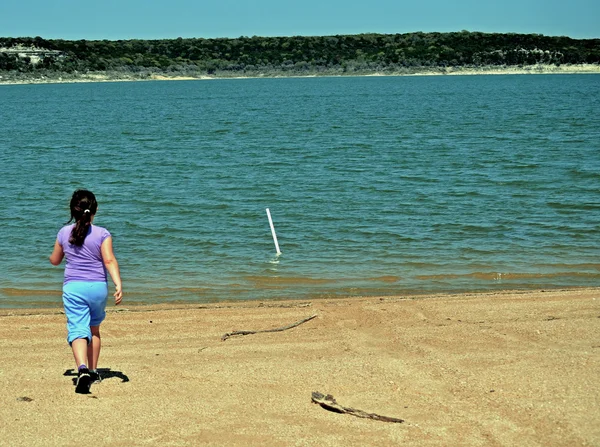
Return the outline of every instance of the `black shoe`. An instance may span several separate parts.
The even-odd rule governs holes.
[[[87,368],[83,368],[79,370],[76,385],[75,392],[79,394],[89,394],[90,392],[91,379],[89,370]]]
[[[90,371],[91,384],[92,383],[99,383],[103,380],[102,379],[98,371]]]

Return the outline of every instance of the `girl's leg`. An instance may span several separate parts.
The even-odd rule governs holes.
[[[104,319],[106,315],[105,311],[108,293],[107,283],[103,282],[94,282],[89,284],[90,290],[88,303],[90,311],[90,315],[89,328],[91,332],[91,342],[88,348],[88,358],[90,370],[95,371],[97,368],[101,347],[100,325]]]
[[[90,326],[91,324],[89,307],[86,301],[87,285],[85,282],[73,281],[63,285],[63,301],[67,322],[68,335],[67,340],[71,346],[76,364],[76,366],[87,365],[87,350],[88,340],[91,340]]]
[[[100,353],[101,347],[101,342],[100,329],[99,331],[100,325],[96,326],[90,326],[91,331],[92,335],[92,339],[91,343],[87,347],[87,357],[89,362],[90,362],[88,366],[90,370],[96,370]]]
[[[71,344],[72,349],[77,368],[82,365],[87,365],[88,344],[87,339],[83,338],[78,338],[73,340]]]
[[[77,367],[78,376],[77,378],[75,392],[81,394],[88,394],[90,391],[91,378],[87,366],[88,339],[84,338],[78,338],[73,340],[71,344]]]

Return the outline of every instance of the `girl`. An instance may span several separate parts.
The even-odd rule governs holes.
[[[68,223],[75,219],[75,224],[64,226],[59,232],[49,261],[54,265],[59,265],[65,256],[66,260],[63,288],[63,301],[65,313],[67,317],[68,341],[71,346],[78,371],[78,375],[75,393],[88,394],[91,383],[101,379],[96,369],[101,347],[99,325],[105,318],[105,309],[108,295],[107,270],[113,280],[116,290],[114,297],[116,306],[121,303],[123,293],[118,263],[113,252],[112,237],[106,229],[92,224],[97,210],[97,202],[93,193],[86,190],[78,190],[73,193],[70,203],[71,218]]]

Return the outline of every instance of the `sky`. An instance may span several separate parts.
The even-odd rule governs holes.
[[[87,40],[163,39],[178,38],[207,38],[251,36],[314,36],[344,34],[378,33],[389,34],[415,32],[449,32],[461,30],[506,33],[530,33],[577,38],[600,38],[600,0],[344,0],[123,0],[0,0],[0,37],[31,37],[40,36],[46,39]]]

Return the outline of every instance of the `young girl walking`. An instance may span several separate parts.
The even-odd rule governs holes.
[[[66,225],[59,232],[49,261],[54,265],[58,265],[66,258],[63,288],[63,301],[67,322],[68,335],[67,340],[71,346],[78,371],[75,393],[88,394],[91,384],[101,379],[97,371],[97,365],[101,347],[100,324],[105,318],[105,309],[108,295],[107,270],[115,286],[114,300],[116,305],[121,304],[123,293],[118,263],[113,251],[112,238],[107,229],[92,224],[97,210],[97,202],[93,193],[86,190],[78,190],[73,193],[70,203],[71,218],[68,223],[74,220],[74,224]]]

